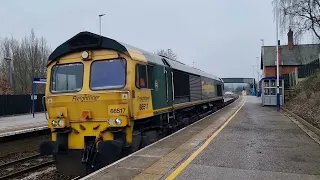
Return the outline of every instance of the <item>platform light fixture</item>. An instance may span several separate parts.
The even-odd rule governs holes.
[[[106,14],[99,14],[99,34],[101,37],[101,17],[105,15]]]

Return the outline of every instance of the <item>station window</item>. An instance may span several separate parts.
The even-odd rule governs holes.
[[[148,65],[144,65],[138,64],[136,70],[136,87],[140,88],[153,89],[154,89],[154,81],[153,70],[153,66]]]

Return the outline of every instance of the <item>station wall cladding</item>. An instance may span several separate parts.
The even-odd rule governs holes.
[[[32,104],[31,95],[27,94],[29,95],[0,95],[0,116],[4,116],[17,115],[32,113]],[[35,101],[35,112],[43,112],[42,97],[45,95],[43,94],[35,94],[37,95],[37,99]]]

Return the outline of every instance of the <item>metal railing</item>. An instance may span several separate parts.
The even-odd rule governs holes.
[[[298,70],[298,78],[305,78],[310,76],[315,73],[319,68],[320,70],[320,64],[319,59],[316,60],[311,62],[305,65],[298,67],[297,72]]]

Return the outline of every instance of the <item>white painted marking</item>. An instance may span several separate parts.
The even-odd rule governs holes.
[[[43,127],[39,127],[26,129],[15,131],[2,133],[1,132],[0,137],[5,137],[14,135],[26,133],[31,132],[37,131],[41,130],[48,129],[48,126],[41,126]]]
[[[136,170],[141,170],[141,168],[137,168],[125,167],[116,167],[119,168],[123,169]]]
[[[191,124],[190,125],[183,128],[166,137],[159,140],[141,149],[113,163],[94,172],[80,179],[80,180],[84,180],[91,177],[95,176],[98,173],[107,169],[108,168],[121,162],[132,156],[136,156],[136,154],[147,148],[156,144],[168,138],[169,138],[174,135],[193,125],[198,123],[207,118],[213,115],[226,108],[232,104],[236,102],[240,99],[240,96],[237,100],[230,104],[207,116]]]
[[[133,155],[136,157],[146,157],[157,158],[161,158],[162,156],[146,155]]]

